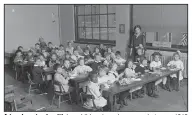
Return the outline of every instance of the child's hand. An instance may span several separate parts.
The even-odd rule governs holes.
[[[141,44],[139,44],[139,47],[143,48],[143,45]]]

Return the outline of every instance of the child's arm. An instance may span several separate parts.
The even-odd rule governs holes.
[[[91,72],[92,70],[93,69],[89,66],[86,66],[86,70],[87,72]]]

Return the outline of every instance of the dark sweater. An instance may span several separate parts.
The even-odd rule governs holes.
[[[43,83],[42,74],[44,70],[42,70],[44,69],[38,66],[34,66],[33,70],[32,71],[33,78],[33,82],[40,84],[42,84]]]
[[[92,62],[94,63],[90,64],[90,67],[94,70],[92,71],[97,71],[100,65],[101,67],[102,63],[103,62]]]
[[[144,74],[145,72],[145,70],[149,70],[149,67],[147,66],[142,67],[142,65],[141,67],[140,65],[136,67],[135,70],[136,73],[141,72],[139,73]]]

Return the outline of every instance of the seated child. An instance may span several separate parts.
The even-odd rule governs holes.
[[[70,61],[66,59],[67,60],[64,60],[63,68],[65,71],[69,73],[70,72],[72,72],[72,68],[70,67],[71,65],[70,66]]]
[[[91,74],[90,77],[90,81],[87,86],[88,90],[87,89],[87,94],[95,96],[94,97],[94,102],[96,107],[103,107],[107,105],[107,101],[106,99],[102,97],[102,89],[100,92],[100,87],[98,83],[98,81],[97,74]],[[87,100],[84,104],[85,107],[92,108],[94,106],[93,103],[92,99],[87,99]]]
[[[89,54],[92,54],[92,50],[89,44],[87,44],[85,48],[89,49]]]
[[[110,54],[111,58],[111,59],[115,59],[115,55],[112,51],[111,47],[108,47],[107,50],[107,52],[105,52],[105,55]]]
[[[40,90],[44,92],[46,92],[47,88],[45,81],[45,77],[44,79],[43,74],[44,71],[42,67],[41,66],[41,60],[38,58],[36,58],[36,59],[33,70],[32,69],[33,82],[39,84],[40,84]]]
[[[115,81],[115,78],[112,76],[108,76],[107,74],[108,68],[103,66],[102,66],[97,70],[99,70],[98,73],[98,83],[101,84],[102,84],[106,87],[107,87]]]
[[[23,48],[24,47],[20,46],[16,49],[19,50],[23,53]]]
[[[154,62],[153,60],[150,64],[150,69],[155,72],[159,72],[159,71],[162,66],[160,59],[160,56],[162,56],[159,52],[155,52],[152,54]],[[167,83],[167,77],[163,77],[165,78],[160,79],[155,82],[155,86],[156,86],[162,82],[163,82],[163,89],[170,91],[168,90],[170,90],[168,86],[167,88],[166,81]]]
[[[112,63],[111,55],[110,54],[106,54],[105,57],[105,61],[104,59],[103,65],[106,65],[104,66],[109,67],[110,63],[111,65]]]
[[[77,45],[76,48],[76,49],[80,55],[83,55],[83,51],[80,46],[81,45]]]
[[[61,89],[57,86],[59,85],[54,85],[55,90],[61,92],[59,91],[66,92],[71,92],[72,90],[73,89],[69,86],[68,82],[69,84],[69,79],[70,79],[66,73],[64,69],[61,69],[63,68],[59,65],[61,64],[55,64],[54,67],[55,72],[56,72],[54,76],[54,81],[56,81],[60,83],[61,83],[63,88],[60,90]]]
[[[106,56],[105,55],[105,48],[103,44],[100,44],[99,49],[102,57]]]
[[[22,52],[21,50],[17,50],[16,53],[16,55],[14,59],[14,63],[21,62],[23,61]]]
[[[146,72],[149,72],[150,70],[148,63],[148,61],[145,57],[143,60],[142,58],[140,65],[139,65],[135,68],[135,72],[137,73],[141,72],[139,73],[143,74]]]
[[[71,64],[72,63],[77,63],[72,59],[71,58],[71,54],[68,52],[66,52],[65,55],[65,60],[69,60]]]
[[[47,67],[46,62],[45,63],[46,59],[45,59],[43,54],[41,54],[37,57],[40,59],[40,66],[43,67]]]
[[[68,42],[66,50],[67,51],[72,55],[74,51],[73,52],[74,48],[72,46],[72,41]]]
[[[117,64],[115,63],[113,63],[109,65],[109,68],[108,77],[109,75],[113,83],[114,82],[116,81],[119,80],[119,75],[117,71]]]
[[[72,59],[76,62],[77,62],[79,58],[85,58],[83,56],[79,55],[78,51],[76,49],[73,54],[72,56],[71,54],[71,59]]]
[[[47,59],[48,59],[50,55],[46,50],[46,48],[42,48],[41,52],[42,50],[42,54],[46,60]]]
[[[93,58],[96,54],[97,54],[101,56],[101,55],[100,51],[98,47],[95,47],[94,51],[92,55]]]
[[[135,58],[136,58],[135,61],[139,63],[141,63],[141,59],[145,58],[145,56],[143,52],[144,49],[142,48],[137,48],[137,54]]]
[[[124,65],[126,61],[126,60],[121,57],[121,52],[120,51],[116,51],[115,55],[116,57],[114,60],[116,64],[117,62],[117,65]]]
[[[103,65],[102,64],[102,63],[100,55],[96,54],[95,57],[95,61],[93,63],[92,62],[90,66],[93,70],[94,71],[98,70],[99,66]]]
[[[35,45],[34,54],[35,58],[36,57],[41,53],[40,45],[41,44],[37,43]]]
[[[170,61],[167,65],[170,69],[180,69],[179,76],[179,80],[182,80],[183,78],[182,71],[184,70],[184,66],[182,61],[180,59],[180,51],[178,51],[173,54],[174,60]],[[169,90],[176,90],[177,92],[177,84],[178,86],[177,81],[177,75],[175,74],[171,74],[173,75],[170,75],[171,80],[170,78],[171,82],[172,80],[171,85],[169,81],[169,88],[171,86],[173,87]]]
[[[132,82],[132,78],[135,79],[137,79],[135,78],[139,75],[135,72],[136,65],[133,64],[132,60],[128,60],[127,67],[124,72],[126,78],[130,79]],[[130,89],[129,93],[130,91],[130,93],[134,92],[133,98],[135,98],[135,96],[137,96],[141,98],[144,96],[141,94],[141,92],[142,86],[137,86],[137,87]],[[136,91],[138,92],[135,92]]]
[[[83,55],[86,61],[90,59],[91,59],[91,54],[89,53],[89,49],[87,48],[86,47]]]
[[[30,49],[27,54],[27,55],[24,60],[27,61],[34,61],[33,53]]]
[[[44,40],[44,38],[40,37],[39,40],[40,44],[40,48],[46,48],[47,46],[47,45]]]
[[[60,64],[61,63],[57,60],[57,56],[54,52],[51,56],[51,58],[49,62],[49,67],[53,67],[56,63]]]
[[[64,45],[63,47],[62,43],[59,47],[59,50],[57,55],[59,56],[57,57],[61,57],[59,58],[64,59],[65,55]]]
[[[92,68],[84,64],[84,60],[85,59],[81,58],[77,61],[79,61],[79,65],[78,66],[74,68],[73,72],[73,76],[75,76],[81,74],[85,74],[92,71]]]
[[[51,53],[53,49],[53,45],[52,42],[50,42],[48,43],[47,52],[50,53]]]

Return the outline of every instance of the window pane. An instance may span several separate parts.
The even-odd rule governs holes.
[[[100,26],[103,27],[107,27],[107,15],[100,15]]]
[[[115,19],[115,15],[108,15],[108,26],[111,27],[115,27],[116,25]]]
[[[107,5],[100,5],[100,14],[106,14],[107,12]]]
[[[78,28],[78,37],[81,38],[85,38],[85,29],[83,28]]]
[[[92,23],[93,25],[91,26],[95,27],[99,27],[99,15],[92,15]]]
[[[78,27],[84,27],[84,16],[78,16]]]
[[[92,5],[92,14],[94,15],[95,14],[99,14],[99,5]]]
[[[116,13],[116,5],[108,5],[108,13]]]
[[[91,27],[91,16],[85,16],[85,26],[87,27]]]
[[[99,28],[93,28],[93,39],[99,39]]]
[[[78,7],[77,5],[78,13],[78,14],[83,15],[84,14],[84,10],[85,6],[83,5],[79,5]]]
[[[92,39],[92,29],[90,28],[86,28],[86,39]]]
[[[107,36],[107,28],[101,28],[101,33],[100,31],[101,36],[101,40],[107,40],[108,39]]]
[[[116,40],[116,34],[115,34],[116,32],[116,28],[108,28],[109,34],[109,40]]]
[[[85,14],[91,14],[91,5],[85,5]]]

